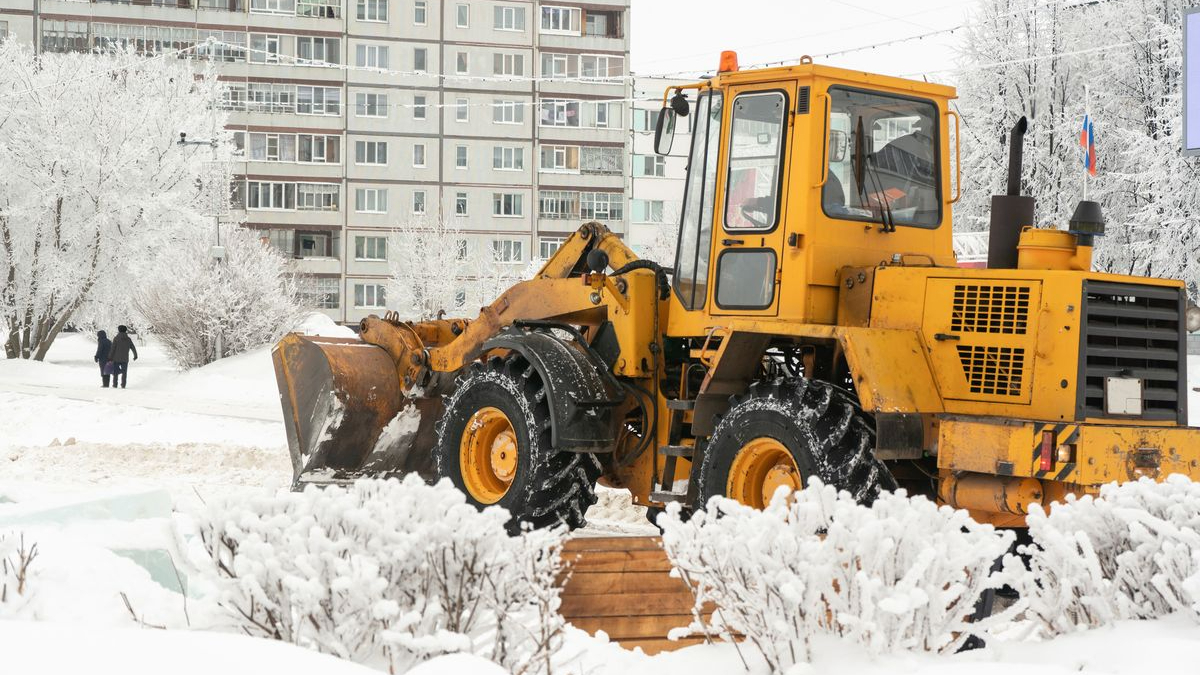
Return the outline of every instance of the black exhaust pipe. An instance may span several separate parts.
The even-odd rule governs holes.
[[[1009,160],[1007,184],[1007,194],[992,196],[988,258],[988,267],[994,269],[1013,269],[1017,267],[1018,255],[1017,246],[1022,228],[1033,225],[1036,200],[1032,197],[1020,195],[1020,187],[1024,136],[1028,128],[1027,118],[1022,116],[1013,127],[1009,137]]]

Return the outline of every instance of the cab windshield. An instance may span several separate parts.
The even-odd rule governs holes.
[[[822,206],[826,215],[839,219],[874,222],[889,226],[937,227],[941,220],[940,170],[937,143],[937,109],[932,102],[834,86],[829,92],[831,101],[827,177],[822,193]]]

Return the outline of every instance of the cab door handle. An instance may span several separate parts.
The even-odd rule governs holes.
[[[951,340],[956,341],[960,340],[960,336],[951,334],[943,333],[936,333],[933,338],[938,341],[944,341]]]
[[[744,240],[740,239],[735,239],[727,238],[722,240],[722,245],[729,246],[740,245],[744,243]]]

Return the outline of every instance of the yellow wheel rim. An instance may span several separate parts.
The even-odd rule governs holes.
[[[767,437],[758,437],[748,442],[739,450],[732,463],[727,484],[726,496],[754,508],[764,508],[780,486],[786,486],[796,491],[803,487],[802,475],[792,455],[782,443],[775,439]]]
[[[495,407],[484,407],[473,414],[466,424],[460,442],[460,468],[464,484],[469,494],[477,501],[484,504],[495,504],[506,494],[516,473],[518,449],[517,436],[510,421],[504,413]]]

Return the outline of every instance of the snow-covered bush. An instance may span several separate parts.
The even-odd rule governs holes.
[[[181,368],[196,367],[273,342],[294,327],[305,313],[298,300],[296,285],[284,258],[258,239],[254,233],[237,225],[224,225],[220,237],[225,259],[215,263],[210,252],[215,243],[212,230],[198,230],[190,233],[161,254],[161,261],[141,279],[134,302],[145,326],[158,337],[166,351]],[[221,342],[221,353],[217,354],[218,335]]]
[[[31,595],[30,580],[30,569],[38,554],[37,543],[27,544],[23,535],[9,533],[0,535],[0,618],[13,618],[28,601]]]
[[[414,475],[403,480],[361,480],[345,488],[333,487],[255,499],[246,504],[211,507],[199,524],[206,555],[204,563],[218,585],[217,601],[247,634],[283,640],[399,673],[421,660],[448,653],[466,652],[489,658],[517,673],[544,671],[561,638],[563,619],[558,615],[561,531],[535,531],[511,538],[505,531],[508,513],[497,507],[480,512],[446,481],[430,487]]]
[[[968,621],[984,592],[999,585],[991,567],[1009,548],[1013,535],[973,522],[965,512],[938,506],[922,497],[909,498],[902,492],[882,495],[870,508],[858,504],[847,494],[813,480],[808,488],[789,496],[782,489],[762,512],[719,497],[685,523],[674,508],[660,518],[664,546],[677,572],[694,587],[696,600],[691,631],[712,636],[742,635],[760,651],[774,673],[810,659],[810,640],[815,633],[833,633],[850,639],[874,653],[913,649],[940,652],[954,651],[969,636],[1009,622],[1020,608],[1016,606],[977,624]],[[710,603],[718,607],[709,617],[706,613]]]
[[[1101,625],[1120,619],[1147,619],[1178,611],[1192,612],[1200,619],[1200,484],[1174,474],[1159,484],[1146,477],[1138,481],[1104,486],[1098,498],[1087,496],[1051,505],[1049,512],[1034,507],[1027,519],[1033,544],[1022,549],[1029,559],[1029,573],[1013,575],[1020,591],[1029,598],[1029,614],[1047,634],[1054,635]]]

